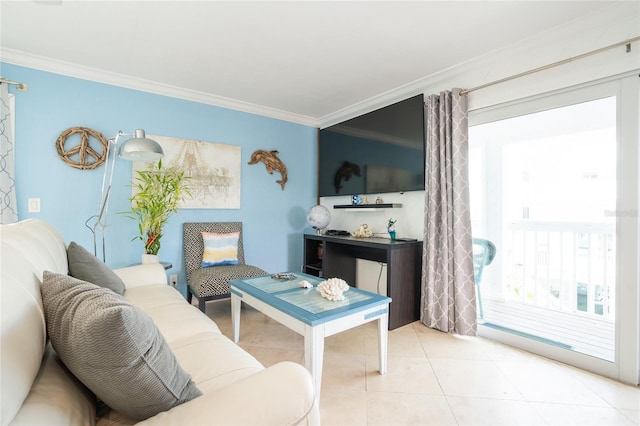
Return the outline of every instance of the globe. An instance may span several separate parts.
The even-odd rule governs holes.
[[[320,205],[316,205],[309,210],[307,214],[307,221],[309,225],[315,229],[318,233],[329,225],[331,218],[330,211],[324,206]]]

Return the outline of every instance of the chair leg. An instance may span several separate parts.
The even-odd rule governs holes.
[[[186,299],[189,304],[193,303],[192,302],[192,298],[193,294],[189,286],[187,286],[187,295]]]
[[[200,297],[198,300],[199,305],[199,309],[204,313],[206,313],[206,301],[204,297]]]

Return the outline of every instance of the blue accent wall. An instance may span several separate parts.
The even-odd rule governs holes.
[[[128,133],[140,128],[151,134],[241,146],[241,209],[215,209],[181,210],[169,221],[163,237],[160,258],[173,264],[170,274],[178,274],[180,286],[184,292],[185,281],[182,251],[182,223],[196,221],[243,221],[245,254],[247,262],[271,272],[299,271],[302,263],[302,233],[311,231],[306,222],[306,211],[317,202],[317,128],[209,105],[74,78],[14,65],[1,63],[4,78],[28,83],[28,92],[17,92],[11,88],[16,95],[16,179],[19,219],[40,218],[55,225],[67,242],[75,241],[93,252],[93,239],[91,231],[85,227],[85,221],[97,213],[104,165],[92,170],[79,170],[66,165],[58,156],[55,143],[60,133],[70,127],[83,126],[99,131],[108,139],[121,130]],[[131,241],[137,234],[137,223],[118,213],[129,210],[130,185],[132,176],[132,163],[120,159],[116,163],[106,239],[107,264],[114,268],[140,263],[143,246],[140,240]],[[252,153],[257,149],[278,150],[280,159],[287,165],[289,180],[284,191],[276,182],[280,177],[279,171],[270,176],[262,163],[247,165]],[[27,198],[41,198],[41,213],[27,213]]]

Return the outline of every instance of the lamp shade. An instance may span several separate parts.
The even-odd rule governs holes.
[[[153,161],[161,159],[164,155],[162,148],[156,141],[146,138],[144,130],[138,128],[135,132],[134,137],[125,141],[119,148],[118,155],[122,158],[132,161]]]

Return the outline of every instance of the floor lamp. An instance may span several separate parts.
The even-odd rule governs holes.
[[[106,149],[107,151],[101,190],[101,199],[98,214],[91,217],[84,224],[93,232],[94,246],[94,255],[97,256],[98,236],[100,232],[102,250],[102,260],[106,262],[105,243],[105,230],[107,226],[107,218],[116,156],[131,161],[155,161],[161,159],[164,155],[162,148],[156,141],[146,138],[144,130],[140,129],[136,129],[134,133],[124,133],[120,130],[115,137],[108,140]],[[108,164],[111,147],[117,148],[119,139],[128,136],[134,136],[127,140],[119,147],[117,155],[114,152],[111,156],[111,161],[110,165]],[[95,223],[92,225],[88,224],[95,218]]]

